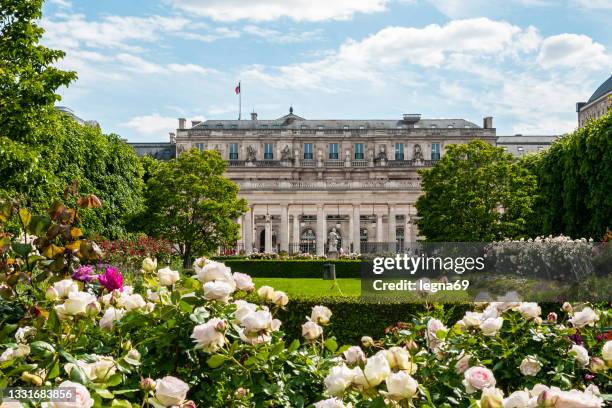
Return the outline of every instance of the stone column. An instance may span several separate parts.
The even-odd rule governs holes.
[[[253,253],[253,239],[254,227],[253,222],[254,214],[253,216],[254,205],[249,206],[249,210],[245,214],[244,235],[245,253]]]
[[[389,204],[388,228],[388,232],[389,252],[396,252],[396,211],[395,204]]]
[[[293,217],[293,230],[292,249],[293,253],[297,253],[299,248],[300,236],[300,222],[299,217],[296,213]]]
[[[376,215],[377,219],[376,232],[376,242],[381,243],[385,241],[385,238],[383,232],[383,214],[377,213]]]
[[[405,249],[410,249],[412,244],[412,229],[411,218],[409,213],[407,213],[404,218],[405,219],[404,224],[404,245]]]
[[[353,234],[353,252],[357,253],[361,253],[360,242],[360,206],[360,204],[353,205],[353,219],[352,217],[353,226],[352,230]]]
[[[288,205],[286,204],[282,204],[281,207],[280,233],[280,251],[288,252],[289,245],[289,226]]]
[[[236,221],[238,225],[239,231],[239,237],[237,241],[237,248],[238,252],[242,247],[243,250],[244,238],[244,216],[242,215],[238,217]]]
[[[351,252],[351,249],[354,235],[353,230],[354,227],[353,222],[353,210],[351,209],[348,213],[348,236],[345,231],[343,234],[343,245],[342,245],[346,252]]]
[[[267,215],[266,214],[265,227],[265,237],[264,250],[267,254],[272,252],[272,227],[271,216]]]
[[[317,207],[317,219],[316,242],[316,252],[319,257],[325,254],[326,228],[327,230],[326,221],[326,217],[323,204],[319,204]]]

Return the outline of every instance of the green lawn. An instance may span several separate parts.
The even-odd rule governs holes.
[[[361,293],[361,280],[352,278],[338,279],[334,288],[334,282],[315,278],[252,278],[258,288],[264,285],[272,286],[274,289],[286,292],[289,297],[294,296],[359,296]]]

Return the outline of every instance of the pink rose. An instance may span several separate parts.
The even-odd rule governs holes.
[[[495,387],[496,383],[496,380],[491,370],[484,367],[479,366],[475,366],[468,369],[464,372],[464,379],[463,383],[468,393],[473,393],[477,390],[482,390],[486,388]]]

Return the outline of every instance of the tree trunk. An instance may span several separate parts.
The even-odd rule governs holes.
[[[190,269],[192,265],[191,260],[191,245],[190,243],[186,243],[183,255],[183,268],[186,269]]]

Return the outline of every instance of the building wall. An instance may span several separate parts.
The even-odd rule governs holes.
[[[412,127],[401,129],[380,128],[348,129],[285,129],[267,130],[250,128],[247,121],[242,121],[239,129],[202,129],[201,125],[190,129],[177,129],[176,140],[178,154],[194,147],[201,149],[216,149],[228,163],[227,176],[240,186],[240,196],[249,202],[249,211],[237,221],[241,226],[241,238],[237,246],[237,250],[270,252],[281,251],[295,252],[312,251],[320,255],[329,251],[328,238],[330,231],[338,225],[337,231],[341,237],[339,250],[345,252],[386,252],[401,249],[408,243],[416,241],[418,234],[415,223],[416,211],[414,205],[421,192],[418,169],[433,165],[432,146],[439,143],[441,156],[448,144],[468,143],[471,139],[480,138],[492,144],[496,143],[495,129],[474,126],[469,128],[426,128]],[[358,142],[363,144],[364,159],[355,159],[355,146]],[[313,159],[304,159],[305,143],[313,144]],[[331,159],[329,153],[331,143],[338,143],[338,159]],[[395,157],[395,143],[403,143],[403,157]],[[272,157],[264,158],[264,145],[272,144]],[[238,156],[230,157],[230,145],[236,142]],[[414,156],[418,145],[422,153],[422,158]],[[254,159],[248,155],[249,147],[254,150]]]
[[[582,107],[579,112],[579,127],[583,127],[588,120],[594,120],[604,115],[612,106],[612,98],[611,100],[612,93],[608,93],[608,94],[594,102],[588,105]]]

